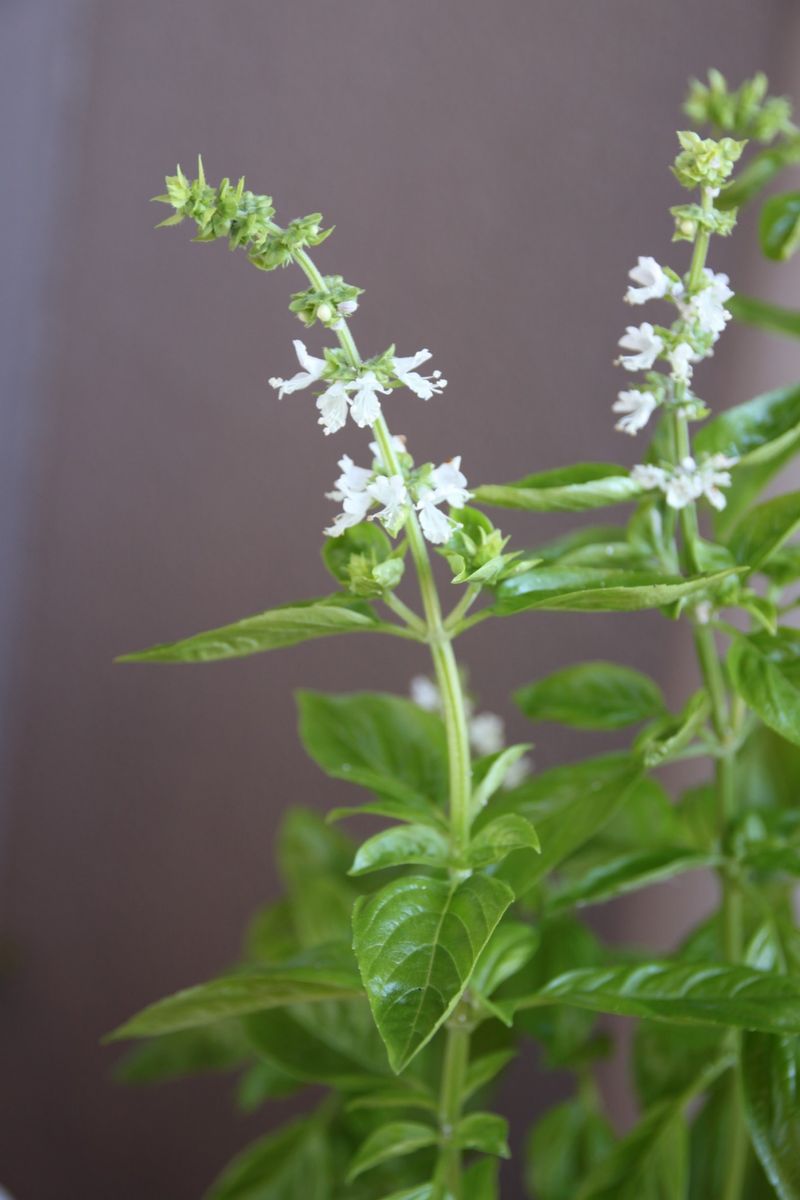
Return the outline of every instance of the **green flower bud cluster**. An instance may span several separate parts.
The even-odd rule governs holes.
[[[791,104],[786,98],[767,96],[768,79],[761,71],[734,91],[729,91],[726,79],[719,71],[713,69],[708,72],[708,86],[696,80],[691,81],[689,94],[684,106],[684,112],[699,124],[705,123],[733,136],[768,143],[781,133],[792,133],[796,128],[791,120]]]
[[[354,367],[346,352],[340,347],[324,347],[323,352],[326,363],[322,377],[329,381],[349,382],[372,371],[381,387],[396,387],[401,386],[394,373],[393,357],[396,348],[393,343],[384,352],[371,358],[363,359],[359,369]]]
[[[341,536],[327,540],[323,550],[323,558],[327,567],[336,579],[353,595],[363,599],[373,599],[380,598],[395,590],[403,577],[405,566],[403,559],[407,547],[404,541],[394,548],[378,524],[365,522],[344,531]]]
[[[327,327],[336,327],[341,319],[350,316],[357,306],[357,298],[363,294],[363,289],[346,283],[340,275],[324,276],[324,290],[310,288],[293,294],[289,305],[290,311],[296,314],[306,327],[311,327],[318,320]]]
[[[271,197],[245,190],[243,177],[235,186],[225,177],[215,189],[206,182],[202,161],[198,158],[198,178],[190,181],[178,165],[176,176],[166,177],[166,193],[152,198],[157,202],[169,204],[176,211],[158,227],[180,224],[186,217],[195,221],[198,231],[195,241],[208,242],[227,237],[230,249],[245,248],[249,259],[258,269],[269,270],[290,264],[298,251],[309,245],[317,245],[333,231],[321,229],[322,215],[317,213],[292,221],[285,230],[271,221],[275,211]]]
[[[441,550],[452,569],[455,583],[478,582],[492,586],[511,573],[520,553],[503,554],[503,550],[509,540],[491,521],[485,514],[472,508],[452,509],[451,516],[458,525],[446,547]]]
[[[704,187],[716,190],[723,186],[741,155],[746,143],[725,137],[719,140],[701,138],[695,131],[680,131],[677,135],[682,149],[676,159],[672,170],[679,182],[686,188]]]
[[[675,220],[675,230],[672,240],[693,242],[701,228],[720,236],[730,236],[736,224],[738,209],[721,210],[714,207],[705,211],[700,204],[686,204],[671,207],[670,212]]]

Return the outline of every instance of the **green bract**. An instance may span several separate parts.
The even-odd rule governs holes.
[[[286,605],[123,658],[124,662],[197,663],[240,657],[346,632],[399,637],[430,653],[430,679],[413,660],[410,698],[378,691],[298,692],[300,738],[337,800],[328,813],[289,807],[275,842],[283,894],[254,914],[239,960],[212,979],[151,1004],[109,1036],[141,1040],[117,1070],[132,1083],[206,1071],[237,1073],[236,1102],[248,1113],[314,1086],[316,1110],[260,1138],[233,1160],[207,1194],[219,1200],[499,1200],[497,1159],[509,1156],[506,1120],[491,1110],[494,1086],[526,1037],[538,1043],[540,1062],[574,1081],[574,1095],[540,1118],[529,1139],[525,1176],[536,1200],[800,1200],[800,936],[793,919],[792,891],[800,872],[800,635],[792,623],[800,571],[800,492],[761,493],[800,450],[800,386],[795,382],[722,411],[702,387],[701,368],[732,319],[790,336],[800,335],[800,313],[733,293],[727,277],[708,264],[712,238],[733,233],[737,212],[800,156],[800,141],[785,100],[769,97],[763,74],[734,90],[713,70],[707,84],[692,83],[685,111],[716,138],[683,130],[674,175],[693,194],[671,208],[676,241],[692,244],[679,269],[639,256],[625,298],[631,307],[660,303],[620,338],[625,384],[612,407],[619,431],[639,440],[635,466],[588,462],[551,470],[538,461],[516,482],[469,487],[459,457],[436,465],[392,435],[386,416],[399,389],[444,405],[442,372],[425,373],[430,351],[361,354],[348,327],[362,290],[318,269],[308,251],[327,236],[318,213],[279,225],[270,197],[177,170],[160,199],[174,210],[163,224],[193,223],[197,242],[225,238],[260,270],[296,266],[306,279],[289,307],[324,345],[295,344],[298,374],[269,380],[279,394],[307,391],[309,429],[363,431],[362,467],[345,451],[330,498],[341,506],[321,550],[331,595]],[[677,698],[631,664],[545,660],[538,610],[633,621],[673,620],[695,653],[697,674]],[[502,719],[477,709],[453,645],[472,625],[525,612],[527,626],[495,621],[496,652],[514,665],[516,701],[547,754],[552,723],[587,732],[593,756],[537,772],[528,743],[507,744]],[[584,923],[582,910],[658,886],[664,912],[688,872],[712,872],[718,901],[682,942],[652,955],[640,930],[636,946],[607,945]],[[593,1071],[614,1046],[600,1013],[634,1019],[633,1066],[640,1113],[631,1130],[618,1137],[604,1114]],[[758,226],[764,254],[781,263],[800,245],[800,193],[783,191],[765,201]],[[480,510],[483,506],[559,515],[558,535],[516,545]],[[698,759],[695,785],[673,798],[674,763]],[[594,521],[594,509],[626,505],[615,524]],[[331,822],[358,817],[359,842]],[[749,139],[770,144],[739,164]]]

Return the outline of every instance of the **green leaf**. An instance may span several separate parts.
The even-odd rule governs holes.
[[[363,995],[358,977],[343,965],[326,965],[326,954],[316,956],[308,955],[291,962],[271,967],[249,968],[176,993],[147,1007],[109,1035],[106,1040],[153,1036],[208,1025],[232,1017],[237,1017],[267,1009],[305,1002]]]
[[[152,1083],[206,1072],[230,1070],[239,1065],[247,1056],[248,1048],[237,1022],[221,1023],[207,1028],[184,1030],[160,1037],[135,1048],[116,1064],[114,1070],[115,1078],[128,1084]]]
[[[652,769],[680,756],[681,752],[688,747],[701,732],[707,721],[710,711],[710,701],[706,691],[702,689],[691,697],[680,714],[663,718],[644,730],[635,743],[635,750],[641,753],[646,767]]]
[[[759,239],[762,251],[767,258],[778,261],[786,261],[794,254],[800,244],[800,192],[795,191],[772,196],[763,205],[759,220]]]
[[[371,1134],[360,1147],[353,1159],[348,1172],[348,1182],[351,1182],[361,1174],[382,1162],[404,1156],[426,1147],[435,1145],[438,1141],[438,1132],[426,1124],[410,1122],[393,1122],[380,1127]]]
[[[390,1086],[367,1091],[351,1100],[347,1106],[348,1112],[360,1109],[372,1110],[376,1109],[417,1108],[427,1112],[438,1112],[438,1101],[429,1090],[410,1084],[405,1078]]]
[[[348,586],[351,580],[349,566],[352,555],[363,556],[372,563],[380,563],[389,558],[392,552],[392,543],[379,525],[374,522],[365,521],[346,530],[338,537],[326,539],[322,552],[322,557],[326,567],[338,582]]]
[[[281,607],[173,643],[158,645],[145,650],[120,656],[117,662],[199,663],[246,656],[330,635],[366,631],[380,631],[384,627],[364,604],[351,607],[328,600]]]
[[[774,1033],[800,1033],[800,982],[743,967],[724,964],[686,964],[666,962],[653,962],[630,966],[573,970],[553,980],[539,992],[521,1001],[513,1001],[515,1011],[522,1006],[542,1005],[556,1000],[594,1011],[687,1023],[729,1026]]]
[[[461,1118],[455,1130],[454,1140],[462,1149],[470,1149],[503,1158],[510,1158],[510,1151],[507,1143],[508,1123],[502,1116],[486,1112],[475,1112]]]
[[[755,298],[737,294],[728,302],[727,307],[737,321],[762,329],[770,333],[792,337],[800,337],[800,311],[780,306]]]
[[[560,767],[538,774],[514,790],[495,800],[493,807],[495,813],[511,811],[526,817],[536,828],[542,848],[539,856],[532,851],[515,851],[498,869],[499,876],[509,881],[519,896],[531,889],[560,863],[598,832],[634,793],[633,789],[640,781],[643,769],[640,762],[625,754],[612,754],[588,760],[575,766]],[[482,823],[478,820],[476,832]]]
[[[720,861],[718,856],[691,851],[682,846],[631,854],[603,863],[585,873],[575,881],[554,889],[549,899],[549,906],[555,912],[606,902],[614,898],[668,880],[688,871],[714,866]]]
[[[400,1191],[394,1192],[389,1196],[383,1197],[382,1200],[433,1200],[433,1184],[424,1184]]]
[[[800,1063],[796,1039],[779,1038],[759,1033],[747,1033],[742,1040],[741,1059],[741,1074],[746,1116],[752,1142],[766,1175],[781,1200],[800,1200],[800,1085],[797,1080]]]
[[[267,1101],[287,1096],[297,1092],[302,1085],[296,1078],[271,1063],[264,1061],[257,1061],[240,1076],[236,1094],[236,1102],[241,1112],[250,1113],[255,1111]]]
[[[517,691],[514,695],[515,702],[525,715],[535,720],[552,721],[578,728],[591,729],[617,729],[661,714],[666,710],[663,696],[657,685],[645,675],[630,668],[611,663],[597,661],[565,668]]]
[[[484,808],[493,795],[502,785],[510,769],[531,747],[530,742],[509,747],[497,754],[479,784],[474,791],[471,802],[471,812],[473,817]]]
[[[319,1083],[345,1090],[373,1087],[392,1078],[383,1045],[372,1022],[368,1007],[362,1003],[329,1003],[310,1005],[297,1004],[292,1007],[255,1014],[245,1019],[244,1029],[253,1050],[274,1067],[306,1083]]]
[[[526,1175],[529,1189],[540,1200],[573,1200],[582,1181],[599,1162],[610,1154],[615,1142],[613,1131],[603,1116],[591,1109],[579,1099],[574,1099],[550,1109],[534,1126],[528,1139]]]
[[[206,1200],[332,1200],[331,1174],[324,1131],[316,1119],[298,1120],[255,1142],[232,1161],[208,1191]]]
[[[463,1184],[464,1200],[499,1200],[498,1164],[496,1159],[489,1159],[485,1158],[472,1164],[464,1171]]]
[[[450,843],[444,833],[429,826],[410,824],[385,830],[370,838],[359,848],[349,873],[355,876],[390,867],[409,864],[445,867],[450,856]]]
[[[633,500],[641,494],[641,488],[632,479],[624,467],[606,464],[581,464],[576,466],[537,473],[509,485],[484,485],[475,491],[475,500],[486,505],[535,511],[581,511]]]
[[[788,137],[778,145],[760,151],[751,157],[746,166],[738,172],[737,177],[723,188],[720,195],[715,202],[716,207],[723,209],[738,208],[749,202],[753,197],[773,180],[778,173],[800,159],[800,137]]]
[[[576,1194],[576,1200],[635,1200],[643,1195],[654,1195],[646,1189],[656,1172],[663,1182],[665,1175],[668,1190],[654,1193],[672,1200],[680,1200],[685,1194],[685,1142],[683,1110],[693,1096],[704,1092],[728,1065],[730,1060],[722,1058],[700,1072],[682,1093],[658,1104],[646,1112],[639,1122],[588,1175]],[[677,1161],[673,1154],[676,1144],[682,1147]]]
[[[539,933],[535,927],[518,921],[506,920],[497,926],[478,959],[471,982],[471,988],[485,998],[491,996],[498,987],[522,969],[534,955],[539,944]]]
[[[692,1124],[690,1135],[690,1177],[689,1200],[706,1200],[710,1197],[724,1196],[730,1168],[730,1160],[736,1139],[743,1142],[738,1091],[739,1083],[733,1072],[728,1072],[716,1081],[708,1093],[706,1100]],[[677,1052],[692,1063],[692,1043],[681,1049]],[[751,1200],[751,1192],[746,1186],[741,1195]],[[775,1199],[770,1192],[770,1200]]]
[[[687,578],[650,573],[607,570],[600,568],[562,568],[555,566],[531,570],[503,581],[497,590],[494,611],[500,615],[508,615],[529,609],[580,611],[633,611],[666,606],[712,588],[723,579],[731,576],[731,570],[703,574]]]
[[[400,697],[376,693],[330,696],[304,691],[298,694],[301,739],[307,752],[327,774],[365,787],[403,806],[407,821],[444,822],[444,809],[437,810],[435,804],[442,804],[447,796],[448,778],[446,736],[441,718]]]
[[[319,814],[306,809],[290,808],[284,815],[278,835],[278,863],[288,896],[289,908],[288,921],[302,947],[313,949],[323,943],[349,941],[352,909],[357,893],[355,887],[344,878],[353,856],[353,844],[340,832],[329,827]]]
[[[736,638],[730,648],[727,663],[733,687],[741,698],[755,711],[765,724],[795,745],[800,745],[800,683],[796,669],[800,666],[800,634],[786,630],[780,630],[778,639],[761,634]]]
[[[453,1011],[468,983],[477,960],[499,920],[514,898],[511,889],[498,880],[476,873],[457,885],[423,876],[403,876],[357,904],[354,913],[354,947],[375,1021],[386,1045],[393,1068],[400,1073]]]
[[[694,436],[694,448],[700,457],[720,452],[736,457],[739,461],[733,474],[731,487],[726,489],[727,507],[715,517],[715,525],[722,535],[731,529],[758,493],[781,467],[793,456],[800,445],[800,386],[796,384],[769,392],[743,404],[727,409],[701,427]]]
[[[528,848],[540,853],[541,848],[538,835],[532,824],[523,816],[511,813],[500,816],[486,824],[471,842],[468,855],[470,865],[475,868],[482,868],[501,861],[513,851]]]
[[[747,513],[737,525],[730,540],[730,548],[737,562],[755,570],[768,560],[800,526],[800,492],[792,492],[770,499]]]
[[[637,1023],[634,1038],[634,1069],[637,1092],[642,1103],[646,1108],[672,1096],[688,1087],[701,1066],[709,1065],[720,1057],[726,1030],[712,1026],[674,1025],[666,1022],[645,1020]]]
[[[511,1062],[516,1058],[516,1049],[491,1052],[471,1061],[467,1069],[462,1095],[464,1103],[476,1093],[480,1091],[486,1086]]]

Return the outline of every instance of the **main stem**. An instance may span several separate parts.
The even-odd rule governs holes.
[[[711,719],[721,751],[715,761],[715,785],[717,805],[717,828],[723,846],[735,812],[735,732],[720,656],[713,631],[708,626],[694,623],[693,636],[698,664],[711,701]],[[721,1200],[741,1200],[747,1152],[740,1079],[737,1066],[728,1078],[728,1099],[731,1115],[731,1140]],[[734,963],[741,961],[743,947],[741,890],[724,865],[719,872],[722,897],[723,952],[727,961]],[[686,565],[695,573],[701,568],[698,559],[699,531],[695,504],[691,503],[679,511]],[[701,227],[696,238],[688,280],[688,289],[691,294],[699,287],[706,261],[710,237],[709,229]],[[673,416],[673,437],[676,462],[692,454],[686,417],[678,407]],[[702,190],[702,207],[707,213],[713,206],[713,197],[707,188]],[[740,1038],[738,1031],[731,1031],[731,1037],[737,1049]]]
[[[470,752],[465,695],[452,643],[452,633],[445,628],[440,600],[427,549],[416,515],[412,508],[407,518],[406,535],[416,571],[425,620],[426,633],[441,698],[448,747],[450,832],[454,858],[462,860],[468,848],[472,784]],[[435,1191],[436,1200],[462,1200],[461,1153],[451,1138],[461,1114],[465,1074],[469,1059],[470,1035],[468,1025],[458,1022],[458,1012],[447,1027],[440,1091],[439,1114],[442,1143],[436,1170]],[[382,413],[373,426],[381,457],[387,470],[394,476],[401,472],[391,433]],[[343,319],[336,330],[339,342],[352,366],[358,368],[362,361],[351,333]],[[306,251],[300,250],[294,256],[315,290],[325,292],[325,281]]]

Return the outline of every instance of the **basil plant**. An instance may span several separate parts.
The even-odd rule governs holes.
[[[327,494],[323,594],[124,657],[123,661],[196,664],[256,654],[323,637],[401,638],[429,649],[430,674],[414,679],[411,693],[299,693],[300,738],[322,772],[352,785],[352,805],[321,816],[301,808],[286,812],[277,849],[285,896],[255,914],[238,965],[224,975],[153,1003],[110,1036],[141,1040],[118,1069],[126,1080],[156,1080],[205,1069],[235,1074],[238,1105],[263,1111],[267,1132],[226,1167],[207,1194],[213,1200],[489,1200],[498,1196],[501,1160],[508,1158],[507,1121],[492,1108],[493,1090],[526,1039],[538,1043],[540,1063],[574,1079],[573,1095],[539,1120],[528,1136],[524,1172],[529,1193],[541,1200],[798,1200],[800,1193],[800,936],[791,907],[800,864],[800,631],[792,624],[800,583],[800,494],[769,486],[800,448],[800,385],[793,383],[730,409],[716,404],[702,392],[703,366],[731,321],[744,321],[786,336],[800,336],[798,313],[735,294],[712,262],[715,239],[732,235],[738,212],[800,157],[800,136],[785,100],[769,97],[761,74],[732,92],[718,71],[705,84],[692,84],[685,111],[699,130],[683,130],[672,170],[674,245],[671,266],[644,255],[631,270],[625,301],[649,319],[630,324],[620,341],[621,390],[611,409],[638,462],[631,468],[594,462],[533,473],[515,482],[470,486],[459,456],[437,464],[390,429],[406,403],[448,404],[445,380],[427,349],[362,353],[350,329],[362,289],[318,269],[311,254],[328,235],[316,213],[280,226],[270,197],[180,171],[166,180],[167,226],[190,223],[200,243],[224,239],[257,269],[297,268],[290,308],[323,348],[293,342],[299,369],[269,381],[279,396],[297,393],[325,435],[351,434],[356,460],[343,451]],[[545,611],[628,613],[650,608],[681,625],[697,659],[697,679],[678,712],[671,712],[656,680],[612,662],[570,663],[549,676],[522,679],[513,700],[530,721],[628,734],[628,748],[535,774],[527,745],[505,745],[500,718],[473,710],[455,643],[477,624],[498,618],[498,639],[514,636],[508,617]],[[698,869],[716,878],[719,904],[672,953],[654,958],[644,948],[603,945],[583,917],[592,906]],[[611,1041],[597,1023],[601,1013],[634,1018],[632,1065],[639,1115],[632,1129],[619,1134],[605,1113],[594,1074]],[[800,244],[800,193],[772,191],[760,210],[759,235],[766,256],[785,261]],[[489,514],[502,509],[577,514],[574,530],[542,545],[513,547]],[[313,1112],[274,1130],[268,1102],[312,1087]],[[663,768],[688,758],[702,782],[670,796]],[[358,846],[341,829],[362,813],[380,818],[380,830]]]

